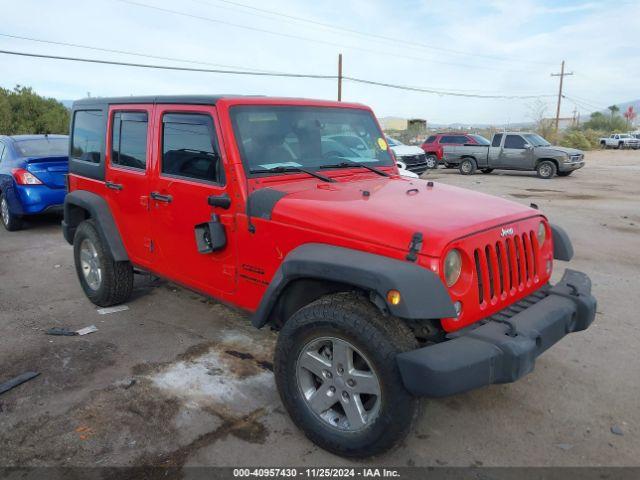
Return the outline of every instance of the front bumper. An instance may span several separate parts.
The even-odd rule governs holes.
[[[565,162],[561,164],[559,169],[561,172],[572,171],[582,168],[585,164],[584,160],[580,160],[582,161],[572,162]]]
[[[472,327],[450,335],[450,339],[438,344],[399,354],[397,360],[404,384],[410,393],[417,396],[444,397],[492,384],[513,382],[532,371],[537,357],[567,334],[586,329],[594,321],[597,302],[591,294],[591,280],[583,273],[567,269],[559,283],[554,286],[545,286],[531,296]]]

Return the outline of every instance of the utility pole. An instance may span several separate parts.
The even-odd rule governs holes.
[[[342,100],[342,54],[340,53],[338,57],[338,93],[337,100],[340,101]]]
[[[555,125],[555,133],[557,137],[559,127],[559,123],[561,103],[563,86],[563,80],[564,76],[573,75],[573,72],[565,73],[564,68],[565,70],[565,61],[563,60],[561,64],[561,72],[558,74],[551,74],[552,77],[556,76],[560,76],[559,90],[557,106]]]

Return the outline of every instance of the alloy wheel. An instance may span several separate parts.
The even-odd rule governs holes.
[[[306,344],[299,355],[296,364],[296,372],[298,387],[307,406],[323,423],[342,431],[359,431],[373,422],[380,410],[381,398],[381,389],[379,380],[367,357],[348,341],[333,337],[321,337]]]
[[[102,273],[102,268],[98,254],[98,253],[94,245],[89,239],[85,238],[80,245],[80,263],[85,281],[92,290],[97,291],[101,286],[103,274]]]
[[[9,225],[10,217],[9,209],[8,204],[5,198],[3,196],[2,199],[0,203],[0,212],[4,225]]]

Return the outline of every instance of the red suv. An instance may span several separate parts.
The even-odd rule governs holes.
[[[440,133],[430,136],[424,141],[421,147],[427,155],[427,158],[435,158],[440,164],[445,162],[445,150],[447,146],[458,146],[467,144],[476,145],[489,145],[489,141],[480,135],[472,134],[450,133]],[[450,166],[445,163],[448,168]]]
[[[311,100],[256,97],[175,96],[153,97],[93,98],[73,103],[70,160],[63,232],[73,249],[79,283],[90,300],[101,307],[126,302],[132,291],[134,274],[146,270],[248,312],[255,328],[269,326],[279,332],[274,361],[275,381],[283,403],[296,425],[319,446],[343,456],[364,457],[386,451],[406,435],[417,412],[419,396],[441,397],[496,383],[512,382],[533,370],[536,357],[569,333],[586,329],[594,319],[596,304],[587,275],[568,269],[557,285],[549,284],[554,259],[569,260],[574,252],[567,234],[537,210],[513,202],[434,182],[400,177],[383,134],[371,110],[364,105]]]

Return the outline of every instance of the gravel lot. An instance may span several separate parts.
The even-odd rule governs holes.
[[[276,394],[270,363],[275,336],[270,332],[254,330],[242,314],[171,284],[140,276],[128,311],[101,316],[84,296],[75,275],[71,248],[62,238],[58,217],[35,220],[25,231],[10,234],[0,228],[0,382],[30,369],[42,372],[39,377],[0,396],[0,465],[223,465],[227,466],[344,465],[351,463],[314,447],[291,423]],[[590,273],[599,303],[597,319],[591,329],[566,338],[539,359],[535,371],[518,383],[491,387],[443,400],[425,400],[423,416],[406,442],[395,451],[360,465],[421,466],[640,465],[640,330],[638,318],[640,287],[640,151],[600,151],[587,154],[587,166],[570,177],[544,181],[527,172],[463,176],[452,170],[433,171],[427,177],[528,204],[536,202],[552,221],[564,226],[573,239],[576,255],[570,267]],[[44,335],[46,329],[57,326],[77,329],[94,323],[100,331],[81,337],[55,337]],[[565,266],[556,263],[556,280]]]

